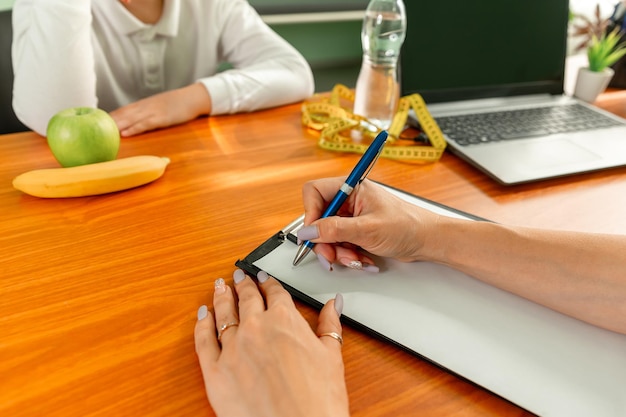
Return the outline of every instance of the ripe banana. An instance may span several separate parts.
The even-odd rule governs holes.
[[[135,156],[110,161],[65,168],[56,168],[35,170],[24,173],[14,178],[13,183],[14,188],[33,196],[45,198],[57,198],[86,196],[103,194],[128,189],[149,183],[161,177],[170,161],[169,158],[153,156]]]

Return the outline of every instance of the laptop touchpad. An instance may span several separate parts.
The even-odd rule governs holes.
[[[514,159],[528,166],[540,168],[573,164],[592,161],[602,159],[600,156],[578,145],[571,141],[565,140],[545,141],[531,141],[524,143],[520,142],[514,155],[518,155]]]

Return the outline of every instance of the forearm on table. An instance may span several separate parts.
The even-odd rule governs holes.
[[[177,90],[183,98],[181,101],[186,107],[189,120],[197,117],[211,114],[212,106],[212,102],[211,97],[204,84],[198,82]]]
[[[219,18],[222,60],[231,64],[233,69],[222,72],[201,80],[206,86],[212,97],[212,115],[254,111],[300,101],[312,95],[314,91],[314,79],[310,66],[300,52],[265,24],[255,10],[245,1],[226,2],[219,10]]]
[[[314,90],[313,76],[306,62],[294,63],[287,65],[266,62],[253,65],[249,67],[229,70],[201,80],[209,92],[213,100],[211,114],[216,115],[255,111],[300,101],[311,96]]]
[[[605,235],[511,227],[485,222],[470,222],[442,218],[437,226],[432,255],[435,261],[453,267],[485,282],[584,321],[626,334],[626,236]]]

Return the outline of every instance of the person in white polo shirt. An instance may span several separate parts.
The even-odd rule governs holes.
[[[300,101],[312,95],[314,90],[313,76],[309,65],[299,52],[264,23],[254,9],[244,0],[16,0],[13,7],[13,45],[12,54],[15,77],[13,106],[17,116],[29,128],[45,136],[48,120],[61,109],[81,106],[98,107],[111,113],[123,137],[184,122],[203,115],[214,115],[253,111]],[[232,69],[219,72],[223,63],[228,63]]]

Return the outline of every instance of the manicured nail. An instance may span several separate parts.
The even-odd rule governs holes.
[[[346,258],[340,258],[339,261],[341,264],[349,268],[353,269],[360,270],[363,268],[363,264],[359,261]]]
[[[323,255],[319,254],[317,254],[317,257],[319,262],[323,268],[324,269],[327,271],[332,271],[332,265]]]
[[[208,309],[206,305],[202,305],[198,310],[197,315],[198,320],[202,320],[208,316]]]
[[[338,260],[341,264],[349,268],[357,270],[361,270],[374,273],[378,273],[380,268],[375,265],[364,263],[360,261],[347,258],[342,258]]]
[[[338,315],[341,316],[343,309],[344,304],[344,300],[342,294],[337,292],[334,303],[334,307]]]
[[[214,285],[215,289],[215,294],[222,294],[226,292],[226,288],[225,281],[223,278],[219,278],[215,281]]]
[[[233,279],[236,285],[237,284],[241,282],[245,279],[245,273],[240,269],[236,269],[233,274]]]
[[[267,281],[269,279],[269,275],[264,271],[260,270],[257,275],[257,279],[259,283],[263,283]]]
[[[317,226],[313,225],[302,227],[297,233],[298,240],[305,241],[314,239],[319,238],[319,232]]]
[[[378,266],[370,264],[363,264],[362,269],[362,270],[373,273],[379,273],[380,269]]]

